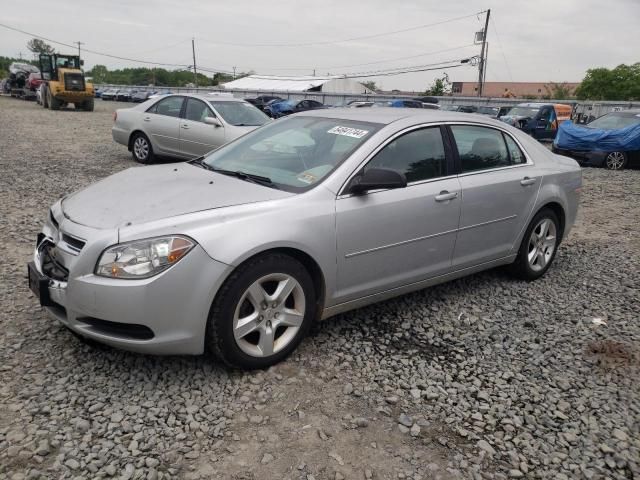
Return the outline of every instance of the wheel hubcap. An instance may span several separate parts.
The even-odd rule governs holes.
[[[613,170],[617,170],[623,167],[624,161],[624,154],[621,152],[612,152],[607,156],[606,163],[608,168]]]
[[[149,151],[149,146],[145,139],[139,136],[134,143],[134,152],[137,158],[143,160],[147,158]]]
[[[235,310],[233,321],[233,333],[238,346],[245,353],[254,357],[266,357],[277,353],[289,345],[295,337],[303,322],[305,309],[305,297],[301,286],[295,278],[287,274],[275,273],[263,277],[254,282],[243,294]]]
[[[528,261],[531,268],[535,271],[539,271],[545,268],[551,259],[556,247],[556,228],[555,224],[552,220],[545,218],[540,221],[533,230],[531,234],[528,246]]]

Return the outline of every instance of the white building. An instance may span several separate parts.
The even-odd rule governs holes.
[[[334,93],[361,94],[373,94],[374,92],[358,82],[348,78],[332,77],[328,76],[324,77],[302,76],[298,77],[290,76],[286,77],[258,75],[251,75],[220,85],[220,87],[229,90],[258,90],[268,92],[311,92]]]

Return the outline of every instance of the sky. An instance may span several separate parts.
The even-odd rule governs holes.
[[[486,9],[491,9],[491,20],[488,31],[487,81],[580,81],[588,68],[614,66],[640,62],[640,0],[344,0],[270,0],[207,1],[203,0],[149,0],[145,1],[105,0],[30,0],[27,9],[20,1],[4,4],[0,23],[68,44],[84,41],[83,49],[152,62],[192,65],[191,39],[195,37],[196,63],[202,67],[221,70],[289,76],[300,75],[351,74],[461,60],[480,54],[480,45],[473,45],[474,33],[483,28]],[[451,81],[473,81],[477,79],[477,68],[466,65],[458,68],[390,76],[365,78],[385,89],[424,91],[438,77],[446,73]],[[26,42],[32,37],[0,27],[0,56],[27,56]],[[143,66],[138,63],[83,52],[86,70],[97,63],[112,68]],[[53,44],[62,53],[72,53],[73,49]],[[387,35],[373,36],[399,30],[407,31]]]

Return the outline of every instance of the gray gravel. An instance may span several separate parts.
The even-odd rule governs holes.
[[[224,369],[208,357],[149,357],[82,342],[43,313],[27,290],[23,269],[48,206],[60,196],[121,169],[134,166],[127,151],[110,140],[111,113],[116,105],[97,102],[96,113],[44,111],[32,104],[0,97],[0,226],[7,259],[0,273],[0,442],[0,478],[147,478],[433,479],[440,478],[638,478],[640,474],[640,378],[639,374],[640,314],[640,171],[584,170],[585,186],[578,225],[560,250],[554,266],[542,280],[531,283],[515,281],[497,269],[352,312],[321,324],[289,360],[267,371],[247,374]],[[594,326],[592,318],[602,318],[607,325]]]

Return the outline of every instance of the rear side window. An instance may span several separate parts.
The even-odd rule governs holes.
[[[173,117],[179,117],[182,106],[184,100],[183,97],[172,96],[163,99],[159,101],[150,108],[146,112]]]
[[[451,129],[457,147],[463,173],[481,170],[503,167],[510,165],[508,152],[501,132],[491,128],[475,126],[460,125],[456,126],[452,126]]]
[[[382,149],[376,155],[367,165],[364,169],[375,168],[391,169],[404,174],[409,182],[425,180],[444,176],[446,169],[446,159],[443,141],[439,127],[431,127],[412,131],[393,140]]]
[[[200,122],[204,122],[205,118],[210,116],[213,117],[215,116],[209,107],[203,102],[197,99],[192,98],[188,98],[186,107],[185,112],[185,119],[188,120]]]
[[[508,135],[504,134],[504,136],[509,154],[510,158],[511,164],[515,165],[522,164],[526,163],[527,161],[522,151],[515,141]]]

